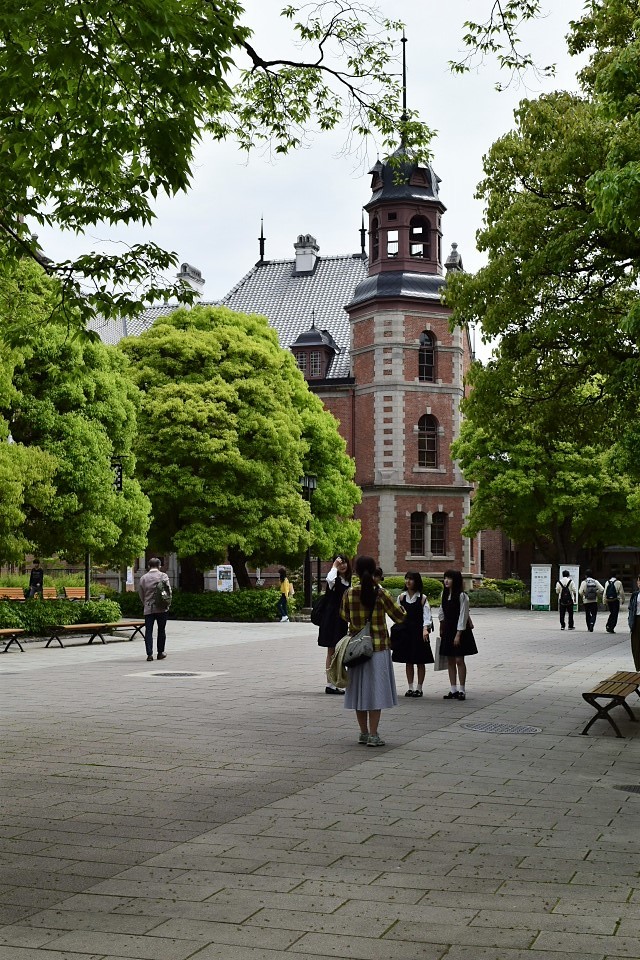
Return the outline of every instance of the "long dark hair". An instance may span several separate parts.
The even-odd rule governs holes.
[[[333,563],[339,557],[347,566],[347,570],[344,575],[340,573],[339,576],[346,580],[350,585],[352,580],[352,570],[351,563],[348,557],[341,553],[337,553],[333,559]]]
[[[461,571],[455,570],[446,570],[444,573],[444,578],[448,578],[452,581],[450,590],[452,599],[458,599],[464,588],[463,583],[462,575]],[[443,590],[443,597],[445,594],[447,589],[446,586]]]
[[[278,570],[279,578],[282,583],[285,579],[287,575],[286,569],[284,567],[280,567]]]
[[[422,578],[420,573],[416,571],[408,571],[405,575],[405,581],[410,578],[413,582],[414,588],[421,597],[424,592],[423,587],[423,583]]]
[[[367,609],[373,608],[375,604],[377,593],[376,586],[373,579],[376,567],[376,563],[374,559],[366,556],[359,556],[355,562],[355,567],[356,573],[360,579],[361,593],[361,597],[363,605]]]

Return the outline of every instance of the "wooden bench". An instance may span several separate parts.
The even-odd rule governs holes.
[[[24,652],[24,649],[20,643],[19,637],[24,635],[26,631],[24,629],[14,628],[2,628],[0,631],[0,640],[8,640],[4,648],[3,653],[7,652],[12,643],[16,642],[21,652]]]
[[[131,641],[139,633],[142,637],[145,624],[145,620],[132,620],[128,621],[106,622],[101,623],[62,625],[51,628],[51,632],[45,647],[48,648],[53,641],[57,641],[60,647],[64,647],[61,637],[76,634],[90,634],[88,645],[92,644],[95,638],[99,638],[104,645],[106,641],[104,635],[107,631],[120,630],[124,629],[132,631],[127,640]]]
[[[11,600],[24,602],[25,598],[24,588],[20,587],[0,587],[0,600]]]
[[[57,587],[44,587],[42,596],[44,600],[54,600],[58,599]]]
[[[85,587],[63,587],[64,598],[66,599],[76,601],[85,601]]]
[[[613,707],[622,706],[632,721],[637,722],[637,719],[626,702],[626,698],[634,692],[640,697],[640,672],[633,672],[619,671],[600,683],[590,691],[581,694],[585,701],[594,707],[597,712],[581,732],[584,736],[597,719],[605,719],[612,725],[617,737],[621,738],[622,734],[610,714]]]

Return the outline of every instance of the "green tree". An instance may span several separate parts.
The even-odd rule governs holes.
[[[0,277],[0,370],[4,389],[0,391],[0,414],[13,441],[4,457],[18,458],[14,483],[14,512],[17,534],[14,553],[27,547],[76,559],[89,551],[98,562],[127,563],[144,548],[149,521],[149,504],[133,474],[135,467],[132,445],[136,429],[137,390],[127,373],[125,360],[119,352],[98,342],[70,338],[67,326],[49,321],[51,305],[59,295],[57,285],[34,262],[6,260]],[[5,324],[18,325],[22,331],[20,347],[9,348],[1,336]],[[123,456],[123,492],[113,490],[112,456]],[[23,484],[23,501],[19,503],[17,484]],[[28,479],[29,468],[34,470],[33,480]]]
[[[194,557],[201,570],[228,556],[241,586],[249,586],[246,563],[297,562],[310,542],[325,555],[338,548],[352,553],[359,539],[359,525],[351,517],[360,495],[352,480],[354,469],[334,419],[322,409],[320,401],[311,394],[290,353],[281,349],[265,318],[235,313],[225,308],[194,307],[158,320],[150,331],[121,343],[144,397],[139,422],[139,476],[153,506],[152,544],[161,550],[174,550],[182,557]],[[319,482],[314,496],[311,534],[306,531],[310,508],[303,498],[299,479],[306,472],[315,472]]]
[[[10,257],[32,256],[61,281],[61,294],[52,311],[68,308],[66,318],[76,323],[95,312],[134,313],[163,294],[187,296],[183,290],[160,277],[177,259],[150,242],[111,257],[88,253],[71,262],[54,263],[43,257],[29,231],[35,222],[81,233],[101,221],[113,225],[152,222],[155,197],[189,189],[195,144],[206,134],[218,139],[235,136],[243,150],[268,141],[282,154],[300,145],[310,132],[345,126],[350,140],[376,133],[386,149],[396,138],[400,121],[406,144],[424,155],[431,133],[410,113],[401,118],[399,71],[396,63],[400,25],[365,3],[348,4],[334,0],[281,11],[301,49],[299,59],[274,58],[259,48],[237,0],[96,0],[76,0],[55,4],[39,0],[27,0],[0,8],[0,221]]]

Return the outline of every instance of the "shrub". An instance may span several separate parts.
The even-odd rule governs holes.
[[[22,627],[32,636],[46,635],[52,627],[64,624],[69,625],[78,623],[117,622],[121,617],[119,605],[111,601],[74,602],[65,600],[49,601],[42,602],[37,600],[28,600],[23,603],[9,602],[0,603],[0,627]]]
[[[480,588],[469,593],[470,607],[505,607],[505,600],[503,595],[495,589],[490,589]]]
[[[525,583],[518,579],[513,578],[509,579],[498,579],[484,578],[482,582],[482,589],[489,589],[496,590],[504,594],[521,594],[525,589]]]
[[[196,594],[174,591],[170,614],[175,620],[202,620],[246,622],[271,621],[276,620],[276,606],[280,592],[274,588],[268,589],[235,591],[230,593],[210,592]],[[123,593],[117,595],[116,599],[124,616],[140,616],[142,612],[142,605],[137,593]],[[299,599],[296,593],[289,608],[294,609],[295,602]]]

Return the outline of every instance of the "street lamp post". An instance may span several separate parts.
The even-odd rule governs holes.
[[[312,604],[312,584],[311,561],[310,546],[307,547],[305,554],[303,579],[304,583],[304,604],[306,608],[311,608]],[[311,508],[311,496],[317,485],[317,478],[315,474],[304,474],[301,480],[301,484],[304,496]],[[307,530],[310,531],[310,518],[307,522]]]

